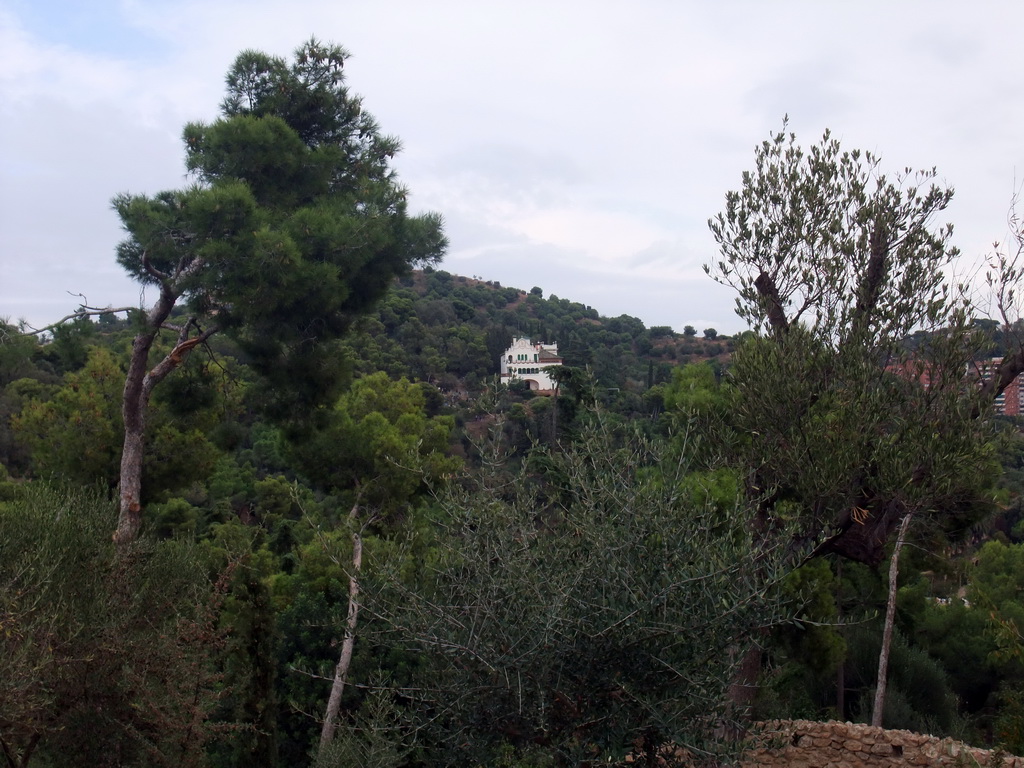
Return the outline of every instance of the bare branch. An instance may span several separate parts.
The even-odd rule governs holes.
[[[312,679],[326,681],[333,681],[333,676],[329,677],[308,671],[295,666],[296,665],[288,665],[288,671],[305,676]],[[317,719],[319,718],[314,718],[310,715],[311,719]]]
[[[68,322],[83,319],[87,317],[109,314],[136,312],[140,307],[131,306],[123,307],[112,307],[110,306],[101,308],[82,305],[79,309],[55,322],[48,325],[42,328],[37,329],[28,324],[23,327],[30,330],[23,330],[24,335],[32,336],[49,332],[62,325]]]

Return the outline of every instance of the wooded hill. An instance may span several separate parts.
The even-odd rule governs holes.
[[[692,327],[679,334],[667,326],[646,327],[641,319],[626,315],[610,318],[570,298],[546,297],[538,286],[528,291],[428,267],[397,281],[375,309],[357,320],[347,336],[339,342],[337,352],[352,379],[382,372],[394,381],[403,378],[423,385],[432,414],[448,413],[460,426],[479,411],[478,396],[497,382],[500,355],[516,336],[557,343],[566,366],[588,371],[600,403],[625,417],[656,415],[663,407],[661,386],[670,381],[674,368],[692,362],[707,362],[721,372],[735,346],[735,340],[707,328],[700,336]],[[28,399],[48,399],[65,377],[79,375],[93,354],[104,372],[89,375],[92,382],[109,382],[107,420],[116,421],[119,377],[135,325],[131,320],[103,314],[94,321],[85,319],[57,327],[45,344],[21,336],[11,327],[0,357],[0,461],[18,475],[30,471],[23,440],[20,446],[11,433],[10,419]],[[166,400],[174,413],[185,414],[208,406],[230,390],[235,401],[252,381],[241,351],[226,339],[216,338],[208,354],[189,361],[181,377],[169,381],[157,400]],[[115,444],[107,448],[92,447],[83,455],[106,454],[109,484],[115,483]],[[234,418],[223,419],[218,432],[234,435]],[[106,348],[113,358],[102,356],[92,348]]]
[[[427,267],[398,282],[376,311],[358,322],[346,345],[356,370],[363,373],[381,370],[394,377],[403,376],[432,383],[447,392],[475,392],[498,372],[499,357],[516,335],[557,344],[566,366],[590,369],[600,388],[621,389],[637,395],[657,383],[669,381],[673,366],[710,359],[724,364],[735,343],[707,328],[699,338],[694,328],[680,334],[665,326],[646,327],[641,319],[625,315],[612,318],[601,315],[597,309],[552,294],[545,299],[539,286],[527,291]]]
[[[734,342],[646,326],[636,317],[607,318],[580,303],[426,269],[396,283],[376,309],[358,322],[337,348],[350,372],[347,390],[333,408],[317,412],[299,428],[270,420],[244,353],[226,337],[215,336],[157,389],[150,407],[143,489],[144,533],[148,542],[200,542],[208,553],[245,563],[225,585],[229,596],[201,598],[172,609],[190,617],[204,599],[227,600],[231,607],[221,618],[233,639],[214,634],[202,651],[216,668],[200,684],[228,686],[188,716],[204,717],[204,727],[243,721],[213,764],[234,765],[243,753],[262,765],[305,765],[320,725],[308,714],[322,711],[346,604],[347,510],[363,506],[372,510],[361,530],[370,553],[387,551],[433,515],[430,488],[466,464],[476,464],[480,445],[501,413],[500,444],[514,456],[524,457],[537,441],[551,445],[576,433],[589,390],[621,424],[633,419],[643,432],[653,430],[677,363],[699,359],[724,364]],[[61,325],[44,341],[6,325],[0,359],[0,505],[8,541],[39,538],[43,560],[12,558],[0,575],[5,595],[14,598],[35,566],[58,569],[73,583],[87,579],[79,565],[54,565],[48,560],[87,546],[109,547],[104,497],[116,489],[123,429],[120,405],[127,361],[139,320],[106,314]],[[173,719],[165,709],[186,706],[170,694],[145,711],[134,710],[116,666],[125,650],[69,624],[73,637],[49,634],[62,650],[48,665],[24,654],[35,646],[27,634],[7,635],[8,666],[0,670],[0,719],[13,753],[41,735],[44,754],[81,754],[57,708],[80,714],[99,698],[127,704],[112,732],[92,724],[96,752],[119,739],[116,730],[149,728],[145,718]],[[558,343],[568,366],[579,372],[562,398],[532,398],[528,390],[497,387],[498,357],[516,334]],[[381,671],[404,680],[415,659],[378,638],[358,644],[350,678],[360,687]],[[99,544],[45,522],[68,502],[84,508]],[[161,651],[167,677],[187,673],[176,655],[177,630],[143,614],[130,620],[158,622],[170,646]],[[107,594],[101,580],[77,610],[105,617],[122,595]],[[50,604],[42,618],[13,601],[3,610],[20,622],[64,622],[61,603]],[[27,675],[58,692],[53,699],[25,700],[20,681]],[[73,502],[34,487],[48,478],[74,490]],[[365,697],[365,688],[349,687],[341,711],[354,714]],[[153,739],[178,739],[189,726],[179,719]],[[88,691],[67,684],[69,671],[95,679]],[[28,533],[22,504],[40,511]],[[381,625],[368,617],[362,630],[372,637]],[[158,350],[170,348],[172,333],[157,338]],[[608,535],[596,521],[589,536]],[[100,487],[98,499],[78,489]],[[145,640],[132,647],[144,655]]]
[[[965,387],[964,370],[995,343],[967,298],[948,282],[952,228],[933,223],[953,196],[930,172],[886,179],[874,154],[845,150],[828,134],[805,152],[785,128],[757,147],[752,168],[709,224],[720,255],[706,270],[737,293],[737,310],[752,329],[735,347],[712,330],[652,328],[566,300],[435,270],[447,244],[439,214],[411,215],[390,161],[398,149],[344,85],[345,50],[310,39],[289,61],[245,50],[230,69],[220,119],[184,128],[186,165],[198,180],[184,189],[114,198],[127,237],[117,250],[118,263],[159,296],[147,310],[86,308],[53,326],[51,341],[0,326],[0,759],[9,766],[380,766],[561,766],[615,763],[632,751],[656,765],[661,744],[687,745],[696,764],[718,765],[735,755],[745,720],[784,717],[862,719],[1024,749],[1024,533],[1019,517],[1021,435],[995,416],[993,402],[1024,369],[1024,337],[1008,333],[996,375]],[[516,335],[559,344],[558,398],[496,383],[498,356]],[[1024,275],[1015,256],[999,254],[988,277],[1007,330]],[[1001,507],[1008,508],[1000,530],[984,529]]]

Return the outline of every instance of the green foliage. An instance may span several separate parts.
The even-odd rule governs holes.
[[[282,622],[301,629],[284,639],[277,651],[291,670],[317,670],[317,680],[291,673],[280,682],[284,696],[304,712],[321,710],[327,695],[326,681],[337,659],[337,640],[347,607],[353,531],[360,531],[365,551],[360,582],[373,581],[380,557],[377,552],[388,544],[370,532],[390,533],[413,518],[413,505],[431,483],[442,483],[444,476],[460,467],[458,460],[446,455],[452,417],[426,415],[424,388],[406,380],[392,381],[382,372],[357,379],[326,418],[322,428],[291,449],[304,474],[320,487],[337,495],[327,514],[304,521],[315,528],[315,537],[295,552],[296,566],[288,576],[278,575],[273,579],[273,595],[282,607]],[[365,679],[372,669],[394,671],[403,663],[397,647],[380,651],[371,638],[380,631],[365,613],[360,621],[354,660],[348,677],[352,681]],[[343,760],[369,749],[367,759],[384,759],[378,750],[385,744],[375,737],[368,742],[349,734],[331,749],[332,759]],[[288,717],[285,726],[300,745],[313,739],[318,727],[308,720]],[[348,685],[341,705],[350,710],[359,709],[362,696],[354,685]],[[353,509],[342,522],[336,508],[342,504]]]
[[[0,737],[12,760],[26,760],[34,752],[46,766],[82,765],[205,766],[205,747],[218,733],[210,718],[222,687],[213,662],[221,640],[216,625],[217,591],[207,578],[209,566],[195,548],[178,541],[159,544],[141,541],[135,551],[116,558],[109,533],[116,513],[112,505],[96,493],[31,484],[23,486],[17,498],[0,506]]]
[[[949,672],[954,689],[968,712],[976,712],[984,706],[997,684],[997,679],[988,657],[993,649],[991,641],[986,635],[987,618],[984,614],[956,599],[951,599],[945,604],[931,606],[914,626],[915,641],[941,663]]]
[[[959,705],[956,718],[949,715],[948,695],[933,687],[927,696],[916,694],[916,689],[928,690],[928,685],[935,685],[931,672],[924,675],[922,683],[901,669],[895,676],[909,689],[898,695],[895,717],[915,728],[927,727],[938,733],[954,734],[966,724],[974,741],[1001,744],[1013,751],[1019,749],[1022,718],[1018,693],[1024,679],[1023,644],[1019,627],[1022,612],[1021,547],[990,540],[968,559],[961,562],[962,571],[941,596],[934,596],[937,585],[922,576],[899,590],[898,624],[910,647],[900,652],[923,653],[940,668]]]
[[[33,360],[39,350],[37,340],[33,337],[21,334],[17,328],[7,323],[0,321],[0,391],[15,380],[32,376],[38,370]]]
[[[839,621],[839,612],[836,598],[837,580],[827,559],[815,559],[790,572],[782,581],[781,592],[787,614],[795,618],[774,629],[767,651],[768,663],[755,706],[755,714],[758,719],[787,718],[817,719],[835,703],[832,696],[837,668],[845,660],[847,648]]]
[[[977,553],[976,565],[972,571],[968,597],[976,612],[985,614],[985,639],[990,652],[986,659],[999,677],[998,698],[1000,709],[994,724],[1001,742],[1012,751],[1019,750],[1024,740],[1024,709],[1019,692],[1024,681],[1024,545],[1018,544],[1007,545],[997,541],[988,541]]]
[[[148,448],[143,473],[146,491],[145,499],[156,498],[158,494],[181,489],[206,478],[212,473],[221,452],[198,430],[181,431],[170,424],[166,424],[156,429],[152,430],[147,441]]]
[[[344,376],[344,361],[334,343],[360,314],[367,312],[382,297],[395,276],[407,273],[413,263],[438,260],[446,245],[438,215],[408,216],[405,193],[389,164],[399,144],[383,134],[344,84],[343,67],[347,52],[311,39],[297,50],[292,63],[254,51],[242,52],[229,72],[221,118],[209,124],[193,123],[185,127],[186,163],[199,184],[153,196],[119,195],[113,203],[130,237],[118,248],[118,261],[136,280],[162,286],[162,301],[187,296],[190,310],[203,325],[215,324],[235,338],[264,385],[263,394],[282,418],[301,418],[304,409],[335,399]]]
[[[659,420],[670,437],[670,444],[674,452],[685,455],[700,468],[713,468],[720,478],[711,482],[717,486],[720,482],[724,467],[733,460],[744,437],[733,425],[737,391],[726,380],[722,380],[710,363],[694,363],[673,369],[671,380],[660,388],[663,411]],[[739,492],[735,478],[729,482],[735,492]]]
[[[844,151],[827,130],[819,143],[804,150],[785,126],[755,149],[755,170],[744,173],[741,190],[727,193],[725,210],[708,223],[721,252],[721,260],[706,270],[739,292],[737,312],[758,332],[778,329],[781,323],[806,322],[821,341],[834,344],[865,343],[864,332],[879,340],[900,341],[919,327],[938,328],[947,322],[950,298],[942,269],[958,252],[947,244],[953,227],[931,228],[931,219],[949,204],[954,191],[934,184],[935,170],[912,175],[909,170],[893,181],[880,172],[880,159],[870,152]]]
[[[279,629],[266,582],[273,570],[275,563],[265,550],[242,556],[230,554],[245,550],[221,537],[212,548],[233,563],[224,586],[226,592],[219,620],[219,627],[224,636],[219,656],[221,691],[211,721],[229,734],[229,738],[217,739],[208,750],[211,766],[251,766],[255,768],[272,768],[278,765],[280,705],[276,695],[276,684],[279,673],[274,653]]]
[[[416,591],[398,587],[391,609],[420,649],[429,670],[416,708],[432,714],[430,764],[491,764],[509,747],[521,756],[541,745],[541,753],[569,762],[621,757],[637,740],[670,740],[702,750],[717,750],[710,732],[720,719],[735,656],[754,630],[779,616],[760,578],[774,573],[772,554],[752,551],[742,509],[714,510],[679,499],[674,483],[655,482],[641,469],[658,462],[657,454],[646,440],[613,434],[600,419],[577,447],[537,459],[545,468],[542,475],[505,474],[496,455],[484,463],[496,469],[460,486],[444,501],[426,583]]]
[[[29,400],[12,420],[15,435],[31,449],[36,474],[56,474],[85,486],[100,482],[112,487],[116,484],[123,429],[121,425],[120,398],[124,380],[124,373],[109,350],[93,346],[83,369],[66,375],[66,383],[47,400]]]
[[[183,498],[175,497],[164,503],[149,505],[149,516],[152,520],[151,529],[153,534],[159,538],[173,538],[178,537],[193,538],[197,532],[200,515],[200,510]]]
[[[1024,752],[1024,693],[1017,685],[1006,685],[1000,694],[1000,710],[994,724],[996,739],[1000,745],[1012,754],[1018,755]]]
[[[79,318],[71,322],[61,325],[54,329],[52,339],[45,352],[46,357],[52,362],[57,370],[63,372],[75,371],[83,367],[87,362],[89,342],[93,340],[96,334],[95,325],[86,318]]]
[[[381,304],[376,316],[359,322],[344,346],[357,371],[364,375],[381,369],[394,378],[403,376],[429,382],[440,390],[449,406],[458,407],[468,403],[497,374],[499,358],[514,336],[525,335],[534,339],[557,342],[567,365],[592,371],[605,408],[635,419],[651,415],[640,397],[645,390],[670,378],[674,361],[725,356],[731,348],[731,339],[699,340],[683,351],[683,338],[666,326],[646,330],[638,319],[625,316],[605,319],[590,307],[558,297],[543,298],[541,293],[502,288],[432,269],[402,280]]]
[[[1016,615],[1018,602],[1024,601],[1024,545],[1008,545],[998,541],[988,541],[978,550],[976,565],[971,574],[971,585],[967,595],[971,602],[1006,614],[1006,618],[1013,620],[1020,626],[1024,626],[1021,620],[1024,616]]]
[[[453,422],[450,416],[427,417],[424,411],[425,400],[423,388],[404,379],[392,381],[382,372],[356,379],[349,391],[340,397],[325,427],[292,449],[305,474],[323,487],[337,491],[350,491],[358,502],[385,513],[400,509],[432,479],[439,479],[458,468],[458,461],[445,455]]]
[[[951,202],[952,190],[935,184],[936,171],[887,177],[872,153],[845,150],[826,132],[820,143],[804,148],[784,128],[755,149],[754,169],[744,174],[739,190],[727,193],[725,209],[709,222],[721,255],[706,271],[738,292],[737,311],[755,330],[738,345],[729,375],[737,397],[728,423],[739,436],[733,460],[758,511],[752,523],[761,536],[772,537],[779,522],[789,520],[813,555],[833,554],[875,566],[888,554],[886,544],[900,519],[911,519],[916,564],[925,563],[921,551],[945,554],[951,542],[965,540],[973,524],[991,512],[996,467],[989,391],[963,386],[968,364],[991,348],[987,328],[972,322],[965,292],[947,282],[946,269],[958,252],[950,244],[951,226],[936,226],[932,220]],[[977,616],[954,606],[930,606],[917,591],[913,617],[904,593],[900,621],[908,635],[897,634],[889,674],[891,691],[885,707],[886,724],[951,731],[957,724],[954,689],[975,707],[992,688],[974,639],[955,620],[977,624]],[[842,632],[850,651],[846,661],[847,709],[869,710],[879,650],[872,605],[852,613],[869,624]],[[783,657],[796,658],[792,637],[783,637]],[[806,688],[814,665],[802,663]],[[815,640],[818,651],[827,650],[829,637]],[[823,696],[809,696],[812,706],[826,703]],[[957,672],[958,662],[975,674]]]
[[[992,480],[988,420],[973,418],[983,406],[962,386],[963,372],[985,341],[968,317],[966,301],[946,284],[944,269],[957,252],[948,245],[950,227],[933,228],[931,221],[950,201],[953,191],[933,185],[934,171],[891,180],[880,172],[878,159],[869,153],[845,152],[829,134],[805,151],[784,130],[763,143],[755,152],[755,170],[744,175],[741,190],[727,194],[725,210],[709,222],[722,259],[706,270],[738,291],[738,311],[763,337],[744,341],[734,358],[733,381],[738,391],[737,427],[752,437],[742,461],[756,476],[767,516],[774,499],[797,499],[804,507],[808,538],[835,531],[821,547],[869,563],[883,557],[883,544],[905,509],[927,510],[932,525],[948,535],[984,512],[984,489]],[[929,331],[912,353],[903,342],[920,328]]]
[[[66,374],[63,385],[54,391],[41,387],[19,387],[20,392],[37,395],[26,399],[10,421],[15,438],[30,451],[35,477],[55,475],[85,486],[99,482],[111,488],[117,484],[123,435],[121,397],[124,384],[124,372],[114,352],[103,346],[88,347],[87,362],[80,370]],[[210,428],[210,409],[199,410],[196,402],[189,414],[180,402],[170,413],[158,406],[151,415],[154,426],[147,438],[147,456],[144,468],[148,498],[152,499],[209,477],[220,453],[198,428],[188,428],[189,421]],[[217,406],[216,398],[205,404]]]
[[[957,699],[948,676],[940,664],[924,650],[909,645],[903,634],[895,630],[891,650],[889,682],[882,725],[887,728],[912,730],[924,733],[954,734],[962,726],[957,712]],[[846,634],[849,650],[846,672],[848,688],[854,699],[850,705],[858,720],[865,721],[870,720],[878,660],[880,633],[877,626],[862,625],[849,628]]]
[[[692,364],[674,369],[671,382],[665,386],[663,395],[665,408],[669,410],[679,410],[684,419],[691,415],[723,417],[729,406],[728,390],[719,388],[714,369],[709,364]]]
[[[407,731],[403,726],[401,709],[395,704],[390,682],[386,679],[373,683],[371,692],[366,702],[354,716],[352,722],[345,725],[328,748],[319,754],[314,764],[314,768],[400,768],[407,763],[412,748]]]

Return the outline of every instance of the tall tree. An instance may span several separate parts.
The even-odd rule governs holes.
[[[455,421],[449,416],[426,417],[424,388],[405,379],[393,381],[380,372],[356,380],[327,416],[328,422],[314,435],[293,448],[298,466],[322,488],[351,497],[351,508],[346,521],[351,540],[351,562],[348,572],[348,601],[344,632],[322,726],[318,752],[324,756],[338,729],[342,698],[349,681],[361,611],[364,537],[368,529],[386,529],[404,514],[416,497],[427,490],[427,483],[437,482],[460,467],[458,459],[446,455],[448,440]],[[321,537],[322,543],[328,544],[330,537]]]
[[[754,170],[743,174],[741,190],[727,193],[726,208],[708,223],[721,251],[721,260],[705,269],[717,280],[738,290],[737,312],[756,332],[737,350],[732,374],[737,396],[736,424],[750,439],[742,443],[740,464],[746,472],[748,495],[756,502],[755,535],[767,538],[780,521],[792,521],[802,551],[815,555],[833,553],[875,566],[883,560],[891,534],[901,524],[899,544],[892,555],[889,609],[880,653],[875,720],[881,721],[900,550],[910,522],[961,533],[985,506],[991,463],[987,422],[992,400],[1024,369],[1020,350],[1006,356],[1006,364],[987,384],[964,387],[967,369],[984,351],[987,341],[973,322],[971,304],[945,275],[958,253],[950,244],[953,228],[932,223],[953,197],[953,190],[935,184],[935,170],[915,174],[909,169],[892,180],[881,172],[879,158],[868,152],[844,151],[828,132],[806,152],[784,128],[757,147]],[[921,330],[916,349],[907,340]]]
[[[191,123],[184,130],[187,167],[196,179],[192,186],[151,196],[122,194],[113,203],[129,236],[118,248],[118,261],[137,281],[157,288],[158,296],[134,341],[123,396],[125,437],[120,476],[120,511],[116,539],[130,543],[141,526],[140,486],[146,409],[154,387],[181,365],[191,351],[221,330],[233,337],[261,376],[272,412],[283,418],[334,400],[343,371],[335,343],[357,316],[374,306],[395,276],[407,272],[415,263],[438,261],[446,245],[439,215],[408,215],[405,191],[390,164],[400,144],[384,134],[343,81],[346,50],[311,39],[296,51],[293,62],[251,50],[241,53],[228,73],[221,118],[209,124]],[[175,336],[170,351],[153,364],[150,356],[159,335],[167,330]],[[171,314],[181,300],[186,310],[176,321]]]
[[[936,227],[932,221],[952,199],[953,190],[935,185],[935,170],[888,179],[872,153],[844,150],[827,132],[820,143],[803,150],[784,129],[756,148],[754,170],[743,174],[742,189],[727,194],[725,210],[708,223],[721,251],[721,260],[705,268],[713,278],[738,290],[737,311],[756,332],[737,352],[733,374],[738,425],[751,436],[743,460],[749,471],[749,491],[760,499],[759,527],[799,508],[803,538],[817,553],[834,552],[862,562],[879,563],[892,532],[910,509],[925,511],[934,522],[948,522],[969,500],[978,500],[979,465],[986,465],[986,404],[1003,389],[993,385],[964,389],[964,373],[987,343],[971,320],[972,307],[946,279],[946,270],[958,253],[950,244],[951,226]],[[907,339],[918,330],[922,343],[912,350]]]

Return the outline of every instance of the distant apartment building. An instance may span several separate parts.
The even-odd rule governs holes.
[[[1014,416],[1022,415],[1021,404],[1024,399],[1024,373],[1014,379],[994,401],[993,406],[996,414]],[[897,373],[906,379],[916,379],[926,389],[930,386],[935,372],[930,365],[919,360],[912,359],[887,366],[887,370]],[[989,381],[996,375],[1004,358],[996,357],[988,359],[975,361],[967,364],[966,380],[978,383]]]
[[[557,389],[557,382],[550,377],[550,369],[562,364],[562,359],[558,353],[557,345],[544,342],[535,342],[523,337],[514,338],[510,347],[503,353],[500,362],[501,383],[508,384],[516,380],[526,381],[531,391],[545,394],[553,394]]]
[[[995,399],[994,406],[996,413],[1011,416],[1021,416],[1022,387],[1024,383],[1024,377],[1019,376]],[[988,381],[995,375],[1003,359],[999,357],[973,363],[971,372],[981,381]]]

